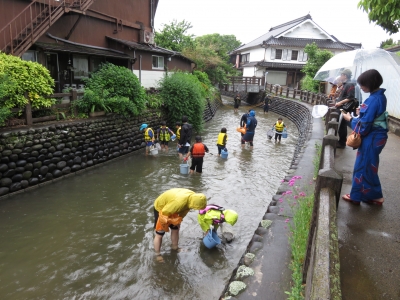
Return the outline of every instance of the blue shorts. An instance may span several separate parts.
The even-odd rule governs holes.
[[[187,154],[189,151],[189,146],[183,146],[181,147],[180,147],[178,152],[182,154]]]

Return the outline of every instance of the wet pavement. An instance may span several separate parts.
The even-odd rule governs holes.
[[[388,141],[380,156],[379,175],[382,186],[385,201],[382,207],[363,204],[355,206],[340,199],[337,215],[337,219],[339,234],[339,245],[341,268],[341,278],[342,296],[344,300],[374,300],[381,299],[396,300],[400,299],[400,198],[399,194],[400,190],[399,180],[400,174],[400,137],[390,133]],[[342,195],[350,192],[353,168],[356,152],[347,146],[345,149],[337,149],[335,163],[337,170],[343,173],[344,179],[342,189]]]

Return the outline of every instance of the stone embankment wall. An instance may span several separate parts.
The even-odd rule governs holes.
[[[232,274],[231,278],[221,295],[221,299],[229,299],[229,297],[236,297],[233,299],[243,299],[239,294],[246,290],[249,284],[253,293],[258,289],[259,283],[255,284],[255,272],[260,272],[261,265],[261,261],[266,260],[264,256],[267,249],[263,252],[262,248],[271,247],[268,249],[275,249],[275,255],[271,258],[274,262],[263,262],[267,265],[271,267],[271,272],[278,273],[277,277],[282,276],[288,276],[287,282],[278,284],[279,279],[274,278],[276,287],[280,287],[290,282],[290,273],[287,264],[290,259],[290,253],[286,251],[289,247],[287,233],[283,228],[287,217],[279,213],[284,206],[278,202],[282,197],[282,193],[288,189],[288,183],[296,172],[297,166],[304,152],[304,148],[306,143],[310,138],[313,122],[311,114],[310,107],[297,100],[290,100],[282,98],[275,98],[270,107],[270,111],[280,115],[284,118],[288,119],[295,124],[299,133],[299,138],[297,142],[292,161],[289,167],[289,175],[285,176],[284,181],[272,199],[260,223],[247,247],[246,253],[243,255],[237,267]],[[280,274],[284,272],[274,267],[277,264],[283,265],[285,275]],[[277,299],[284,297],[284,291],[280,291],[280,295]],[[244,293],[243,300],[247,297],[250,292]],[[273,295],[277,291],[271,291],[271,300]],[[285,207],[286,211],[289,207]],[[276,249],[280,249],[277,253]],[[288,129],[291,131],[295,129]]]
[[[127,119],[119,116],[114,116],[70,124],[58,124],[40,128],[3,133],[0,137],[0,196],[20,191],[42,183],[60,178],[67,175],[107,161],[144,147],[144,136],[139,130],[140,125],[145,122],[152,126],[159,125],[161,120],[155,113],[150,113],[144,117]]]
[[[157,128],[163,119],[160,113],[148,112],[138,117],[127,118],[115,115],[102,118],[90,119],[83,122],[63,123],[44,126],[39,128],[23,129],[0,134],[0,197],[6,197],[16,193],[25,191],[38,186],[43,185],[100,164],[145,147],[144,136],[139,130],[141,124],[146,123],[153,128]],[[211,120],[221,103],[220,98],[213,101],[208,100],[203,116],[206,121]]]

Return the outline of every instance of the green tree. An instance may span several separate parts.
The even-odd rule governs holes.
[[[396,0],[361,0],[358,4],[358,8],[362,8],[368,15],[370,22],[374,22],[381,27],[388,33],[393,34],[399,32],[400,20],[400,1]]]
[[[394,42],[392,38],[390,38],[386,40],[381,42],[380,47],[381,49],[385,49],[395,46],[400,45],[400,41]]]
[[[329,50],[323,50],[319,49],[315,42],[311,44],[306,45],[304,52],[306,52],[308,56],[308,59],[306,64],[301,71],[306,74],[302,81],[302,89],[314,92],[319,92],[319,85],[320,81],[317,81],[313,79],[317,72],[333,55]]]
[[[182,52],[182,50],[186,48],[193,47],[194,43],[194,35],[188,34],[188,30],[192,28],[191,23],[184,20],[179,22],[177,20],[173,20],[170,24],[162,24],[163,27],[161,31],[155,33],[155,41],[158,46],[175,51]]]
[[[198,37],[195,40],[195,46],[191,48],[187,48],[183,50],[183,54],[187,57],[193,60],[196,64],[196,68],[201,71],[207,73],[212,84],[217,84],[227,82],[227,76],[232,75],[236,75],[236,70],[232,69],[229,63],[229,57],[228,53],[239,46],[241,41],[237,41],[235,36],[229,35],[210,34]]]
[[[160,83],[161,90],[160,94],[163,99],[168,120],[168,124],[175,124],[175,122],[180,121],[184,115],[188,116],[189,121],[197,132],[201,132],[203,127],[203,113],[205,105],[205,100],[203,96],[203,90],[201,82],[199,81],[197,77],[189,73],[179,71],[174,73],[164,76]]]

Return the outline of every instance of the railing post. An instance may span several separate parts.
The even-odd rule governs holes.
[[[290,97],[289,96],[289,88],[287,88],[286,91],[286,98]]]
[[[28,101],[27,105],[25,107],[25,112],[26,124],[27,126],[31,126],[33,124],[32,117],[32,109],[31,104],[28,98],[27,93],[25,93],[25,97]]]
[[[10,42],[11,48],[11,54],[13,54],[14,53],[13,48],[13,41],[12,30],[12,26],[10,22],[10,36],[11,44]]]
[[[295,99],[297,91],[295,87],[293,90],[293,99]]]

